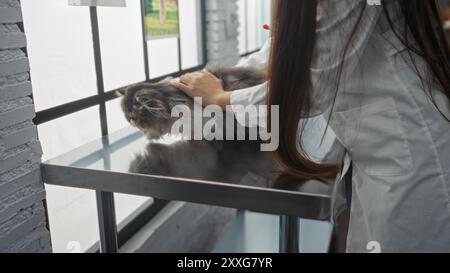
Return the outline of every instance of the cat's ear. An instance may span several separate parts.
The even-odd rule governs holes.
[[[123,97],[125,96],[127,91],[126,88],[123,88],[116,91],[117,98],[118,97]]]

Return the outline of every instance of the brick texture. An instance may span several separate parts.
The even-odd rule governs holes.
[[[32,121],[35,115],[35,111],[32,99],[32,88],[29,77],[29,62],[24,50],[26,46],[26,38],[20,26],[22,19],[20,4],[19,0],[0,0],[0,253],[23,252],[51,252],[50,236],[46,224],[46,215],[44,205],[45,193],[39,169],[42,152],[41,146],[37,138],[37,130]]]

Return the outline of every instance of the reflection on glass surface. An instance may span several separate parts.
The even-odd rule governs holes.
[[[273,171],[271,161],[268,157],[268,154],[262,154],[258,152],[259,147],[258,143],[227,141],[210,142],[206,141],[180,141],[168,145],[164,143],[148,143],[142,152],[136,155],[134,159],[130,162],[129,172],[134,173],[166,176],[184,178],[240,184],[267,187],[267,180]]]
[[[141,132],[130,127],[124,129],[105,138],[101,141],[96,141],[49,161],[49,164],[61,165],[82,168],[111,171],[125,173],[135,173],[204,180],[223,182],[238,183],[241,178],[250,172],[257,174],[262,177],[268,177],[272,172],[272,162],[268,158],[269,154],[259,153],[259,143],[224,141],[213,142],[203,141],[185,141],[175,137],[167,136],[157,141],[151,141],[144,137]]]
[[[330,216],[330,197],[331,185],[312,180],[302,181],[297,178],[281,175],[273,163],[271,153],[259,152],[259,143],[224,141],[215,142],[174,140],[170,137],[156,141],[151,141],[145,138],[142,133],[132,128],[126,128],[118,132],[98,140],[44,163],[44,179],[47,183],[100,190],[105,191],[156,197],[165,200],[173,200],[252,210],[268,213],[294,215],[309,219],[328,220]],[[87,178],[80,181],[80,177]]]
[[[104,171],[110,171],[116,173],[139,174],[161,177],[185,179],[195,182],[213,182],[263,188],[269,188],[292,191],[299,191],[316,194],[318,193],[328,195],[329,185],[316,181],[302,181],[294,177],[282,176],[274,163],[272,153],[260,152],[260,143],[253,141],[185,141],[175,136],[167,136],[157,141],[147,139],[141,132],[134,128],[128,127],[100,140],[95,141],[49,161],[46,164]]]

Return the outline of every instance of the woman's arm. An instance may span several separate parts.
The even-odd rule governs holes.
[[[262,84],[252,87],[235,91],[230,94],[228,104],[231,108],[231,109],[235,114],[237,120],[246,120],[245,113],[238,111],[237,107],[246,107],[252,105],[264,105],[266,101],[267,91],[268,89],[267,82]],[[267,70],[269,60],[270,52],[271,39],[269,38],[265,43],[261,49],[261,50],[251,55],[246,59],[245,59],[236,66],[240,67],[260,67]],[[257,121],[266,120],[266,116],[260,114],[264,113],[260,113],[259,112],[260,116],[254,117],[251,116],[247,117],[248,127],[253,127],[260,125]]]
[[[232,107],[239,105],[245,106],[250,105],[261,104],[265,101],[266,91],[266,83],[245,89],[238,90],[231,92],[225,92],[229,90],[223,90],[220,80],[210,73],[204,71],[184,75],[179,79],[172,81],[172,84],[191,97],[202,97],[204,105],[217,105],[225,109],[227,105]],[[261,50],[251,55],[246,59],[238,64],[237,67],[253,67],[261,69],[267,69],[270,50],[270,38],[265,43]]]

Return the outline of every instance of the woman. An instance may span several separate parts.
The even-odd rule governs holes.
[[[430,0],[400,0],[382,1],[382,5],[368,5],[367,0],[314,0],[294,1],[275,1],[276,7],[268,68],[268,84],[231,93],[224,92],[220,82],[207,72],[184,75],[177,86],[190,96],[203,98],[204,104],[232,105],[267,104],[280,106],[280,146],[277,152],[278,157],[289,173],[302,177],[325,180],[335,178],[338,182],[346,170],[346,159],[352,159],[353,169],[351,210],[347,247],[347,252],[366,252],[370,246],[379,246],[382,252],[450,252],[450,65],[449,48],[441,22],[437,2]],[[310,161],[301,144],[304,127],[299,125],[300,118],[308,118],[324,114],[340,142],[333,146],[332,156],[320,163]]]

